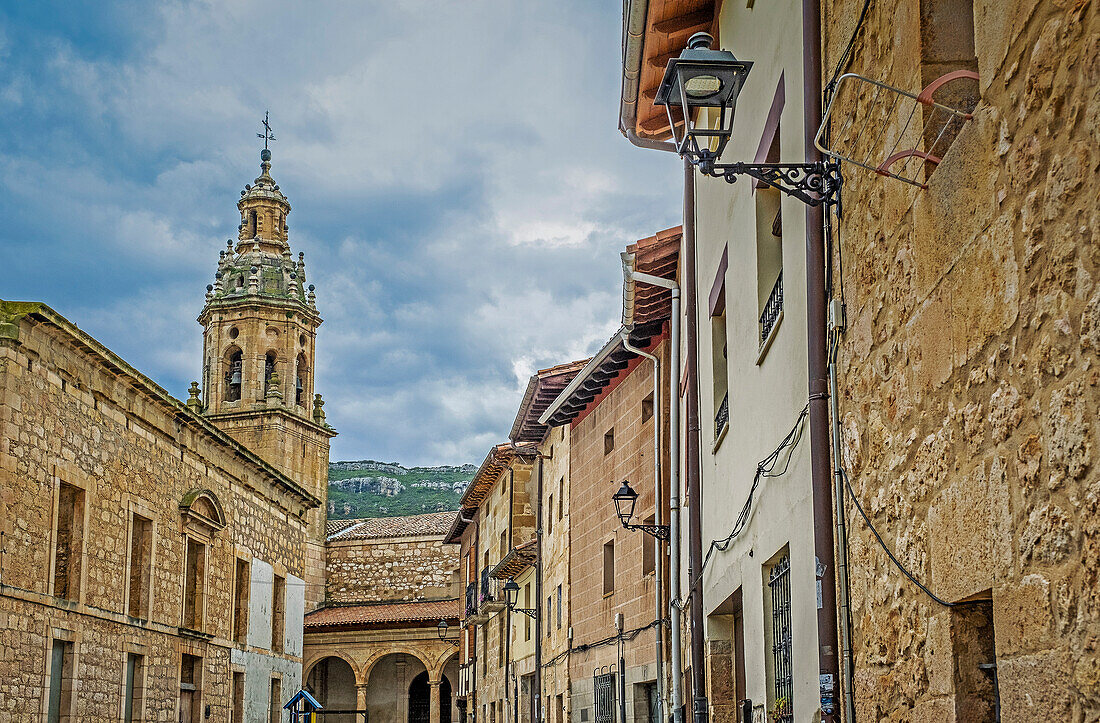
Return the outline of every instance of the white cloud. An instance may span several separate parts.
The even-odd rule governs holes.
[[[293,248],[307,251],[307,271],[326,321],[318,333],[318,388],[329,402],[327,419],[342,432],[334,442],[334,458],[389,457],[406,463],[478,461],[509,429],[525,380],[534,369],[591,355],[617,327],[620,299],[618,253],[627,243],[679,222],[678,165],[668,155],[635,150],[616,131],[620,21],[617,8],[580,0],[355,3],[238,0],[158,5],[159,23],[135,18],[132,33],[150,34],[131,56],[101,56],[64,37],[47,44],[34,99],[69,124],[40,143],[57,155],[33,150],[0,158],[0,187],[29,209],[27,224],[43,228],[41,273],[51,272],[66,253],[83,262],[89,247],[111,257],[111,279],[74,307],[97,336],[179,393],[198,371],[201,340],[195,318],[225,238],[235,236],[237,191],[258,172],[255,131],[265,109],[270,109],[277,136],[273,171],[295,208],[289,220]],[[65,277],[30,288],[33,296],[66,298]],[[66,217],[33,219],[55,207],[44,202],[60,189],[66,191]],[[14,79],[0,94],[24,95]]]

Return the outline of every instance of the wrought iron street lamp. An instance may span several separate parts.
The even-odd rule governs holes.
[[[701,173],[734,183],[739,175],[746,175],[812,206],[835,203],[841,182],[839,164],[835,162],[795,163],[717,163],[731,136],[737,97],[752,66],[752,62],[738,61],[730,51],[710,49],[713,38],[708,33],[695,33],[679,57],[670,60],[653,104],[665,106],[677,152],[695,166]],[[697,117],[697,110],[710,110],[707,118]],[[682,117],[681,123],[674,116],[673,108],[678,108]]]
[[[537,613],[537,609],[516,608],[516,605],[518,601],[519,585],[515,582],[513,578],[509,578],[503,588],[507,606],[511,611],[525,614],[535,620]]]
[[[619,518],[624,528],[628,530],[639,530],[660,540],[666,541],[670,540],[669,525],[649,525],[645,524],[639,525],[631,524],[630,520],[633,516],[634,510],[638,496],[637,492],[631,487],[628,481],[624,480],[621,487],[612,497]]]
[[[437,632],[440,640],[447,642],[457,647],[461,644],[456,640],[449,639],[446,637],[449,626],[446,620],[441,618],[437,625]]]

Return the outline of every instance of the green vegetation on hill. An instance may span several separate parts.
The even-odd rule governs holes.
[[[389,517],[441,511],[457,510],[461,496],[477,469],[474,465],[405,468],[401,464],[362,460],[329,463],[328,519],[349,519],[369,517]]]

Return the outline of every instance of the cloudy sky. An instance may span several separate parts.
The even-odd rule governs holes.
[[[627,243],[679,222],[679,173],[675,156],[633,148],[617,131],[621,4],[612,0],[503,0],[348,2],[245,0],[198,2],[37,2],[0,2],[0,246],[4,262],[0,298],[43,300],[181,398],[200,369],[201,331],[195,320],[225,240],[236,235],[238,192],[258,174],[258,122],[269,108],[276,133],[272,173],[294,206],[288,221],[293,249],[304,253],[325,322],[318,333],[317,388],[327,399],[328,421],[338,429],[332,459],[372,458],[414,464],[476,462],[509,430],[523,386],[533,370],[590,354],[615,330],[620,309],[618,253]]]

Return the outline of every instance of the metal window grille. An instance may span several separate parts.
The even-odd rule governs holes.
[[[615,676],[614,672],[603,672],[606,668],[594,671],[593,682],[595,717],[595,723],[614,723],[616,715]]]
[[[719,406],[715,419],[715,440],[719,436],[724,428],[728,423],[729,419],[728,396],[728,392],[724,396]]]
[[[793,690],[790,567],[789,555],[785,555],[771,569],[768,585],[770,590],[772,622],[772,646],[774,681],[774,720],[780,723],[793,723],[792,700]]]
[[[760,336],[759,343],[762,347],[767,340],[778,319],[783,307],[783,276],[781,270],[771,292],[760,317]]]

